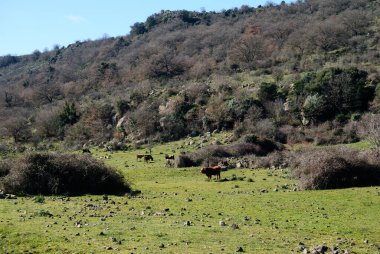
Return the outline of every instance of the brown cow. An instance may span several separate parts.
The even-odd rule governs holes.
[[[206,175],[210,181],[212,179],[212,175],[216,175],[216,178],[217,180],[220,179],[220,173],[222,169],[220,166],[214,166],[210,167],[206,167],[202,168],[200,172],[203,174],[207,174]]]
[[[138,160],[145,157],[145,155],[143,154],[137,154],[136,157],[137,161]]]
[[[152,155],[144,155],[144,158],[145,162],[152,161],[153,161],[153,159]]]

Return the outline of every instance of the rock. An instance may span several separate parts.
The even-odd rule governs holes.
[[[17,199],[16,195],[10,194],[5,194],[5,199]]]
[[[191,222],[190,221],[186,221],[184,224],[184,226],[191,226]]]
[[[192,199],[190,198],[186,198],[185,201],[188,202],[192,202]]]
[[[120,118],[118,122],[117,121],[116,129],[118,129],[122,128],[123,125],[126,119],[126,116],[125,116],[121,118]]]
[[[226,226],[226,223],[223,221],[219,221],[219,225],[222,226]]]
[[[212,141],[211,144],[214,145],[221,145],[222,143],[220,141],[216,140],[214,141]]]
[[[318,245],[320,246],[314,247],[316,248],[314,249],[320,253],[326,253],[324,252],[328,251],[329,248],[328,247],[323,245]]]
[[[160,243],[159,248],[164,248],[165,247],[164,243]]]
[[[298,247],[300,251],[302,251],[306,248],[305,247],[304,243],[300,242]]]

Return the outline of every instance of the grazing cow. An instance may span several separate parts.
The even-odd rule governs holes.
[[[91,154],[91,151],[87,148],[83,148],[82,151],[82,153],[87,153]]]
[[[152,155],[144,155],[144,158],[145,162],[152,161],[153,161],[153,159]]]
[[[137,161],[138,160],[145,157],[145,155],[143,154],[137,154],[136,157]]]
[[[221,171],[222,168],[219,166],[214,166],[210,167],[206,167],[202,168],[200,172],[203,174],[207,174],[206,175],[210,181],[212,179],[212,175],[216,175],[216,179],[220,179],[220,175]]]
[[[175,156],[173,155],[169,156],[168,154],[165,154],[165,159],[168,160],[174,160]]]

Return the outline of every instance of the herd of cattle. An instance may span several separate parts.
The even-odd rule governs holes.
[[[222,167],[217,165],[218,166],[204,167],[202,168],[200,172],[208,177],[208,180],[211,180],[213,175],[215,175],[217,180],[219,180],[222,169]],[[136,156],[136,160],[140,162],[143,158],[145,162],[147,162],[154,161],[153,156],[150,154],[137,154]],[[175,157],[174,155],[169,155],[165,154],[166,164],[168,166],[169,166],[173,165]],[[84,153],[88,153],[91,154],[91,152],[89,149],[85,148],[81,151]]]

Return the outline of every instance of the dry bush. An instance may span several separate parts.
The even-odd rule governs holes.
[[[314,143],[317,145],[327,145],[344,144],[351,143],[359,141],[356,125],[354,122],[350,121],[344,125],[335,121],[328,121],[324,123],[306,130],[306,132],[309,136],[314,137]]]
[[[325,149],[306,152],[298,156],[298,161],[296,164],[295,176],[299,178],[301,187],[305,189],[330,189],[356,187],[360,187],[378,185],[380,184],[380,161],[378,158],[380,152],[369,152],[367,151],[359,153],[357,151],[346,149]]]
[[[179,168],[188,167],[197,166],[197,164],[187,155],[179,155],[175,157],[174,166],[174,167]]]
[[[3,177],[9,174],[11,168],[11,164],[6,160],[2,160],[0,163],[0,177]]]
[[[253,143],[240,143],[229,145],[216,145],[208,146],[196,152],[190,153],[186,155],[181,155],[176,158],[175,167],[185,167],[205,165],[205,166],[214,165],[223,160],[223,158],[234,157],[241,157],[247,155],[252,155],[263,156],[273,151],[281,149],[277,144],[269,140],[265,139],[260,139]]]
[[[122,175],[114,169],[107,166],[89,156],[65,154],[34,153],[36,154],[29,154],[16,160],[12,160],[1,163],[0,168],[0,177],[0,189],[8,193],[38,195],[36,194],[51,195],[70,195],[93,194],[123,194],[130,190]]]
[[[254,156],[249,158],[250,162],[250,163],[249,167],[252,168],[256,169],[261,168],[284,168],[288,167],[290,158],[290,153],[285,151],[273,151],[275,152],[269,154],[266,156],[258,157],[260,156]]]

